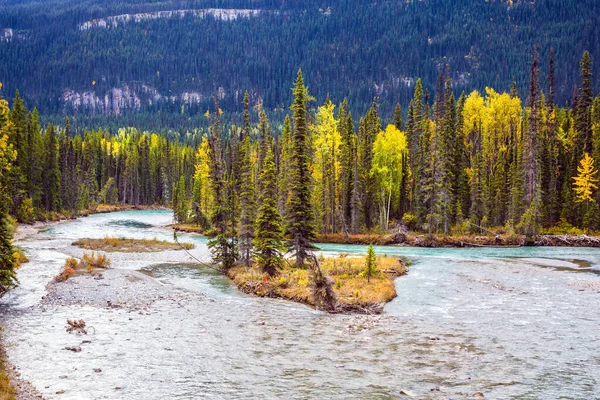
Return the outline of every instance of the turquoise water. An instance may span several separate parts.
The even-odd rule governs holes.
[[[132,211],[92,216],[56,225],[20,243],[32,261],[19,272],[21,286],[4,298],[1,309],[9,356],[23,374],[50,399],[129,399],[264,398],[341,399],[354,398],[381,399],[401,398],[400,390],[410,390],[420,399],[463,399],[481,391],[489,399],[600,399],[600,250],[584,248],[507,248],[439,249],[399,247],[375,247],[377,255],[402,256],[412,261],[409,274],[396,281],[398,297],[385,306],[385,314],[377,317],[328,315],[291,302],[250,297],[239,292],[226,278],[196,264],[183,251],[148,254],[110,254],[114,268],[141,270],[183,293],[180,301],[160,301],[143,310],[109,309],[81,306],[55,307],[40,304],[47,282],[56,274],[67,256],[80,254],[69,244],[77,238],[113,236],[172,240],[171,213],[167,211]],[[83,318],[96,329],[89,337],[77,338],[64,332],[65,319]],[[179,240],[196,244],[192,255],[207,262],[210,257],[204,237],[181,234]],[[321,244],[323,253],[366,253],[366,246]],[[81,343],[82,338],[93,341],[80,353],[65,352],[64,346]],[[102,368],[102,374],[95,374],[91,368]]]

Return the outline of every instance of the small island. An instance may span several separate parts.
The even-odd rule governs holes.
[[[158,252],[170,250],[189,250],[194,248],[194,245],[189,243],[179,243],[157,240],[156,238],[150,239],[141,239],[113,238],[106,237],[102,239],[81,239],[72,243],[72,245],[88,250],[111,252]]]
[[[247,269],[242,266],[237,266],[229,270],[227,274],[239,288],[243,292],[261,297],[278,298],[294,301],[336,313],[381,314],[385,304],[397,296],[394,283],[395,278],[407,274],[408,270],[407,263],[397,257],[384,256],[377,258],[371,246],[367,256],[350,256],[343,254],[337,257],[320,257],[317,261],[320,273],[324,278],[320,280],[333,294],[332,304],[319,305],[319,298],[314,269],[298,269],[285,265],[274,277],[253,268]]]

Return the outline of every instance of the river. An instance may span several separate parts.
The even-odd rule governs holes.
[[[109,254],[114,268],[140,270],[184,294],[181,301],[161,300],[142,310],[85,306],[52,306],[41,303],[47,283],[57,274],[68,256],[80,254],[70,243],[77,238],[122,237],[172,239],[172,233],[164,227],[173,219],[169,211],[131,211],[96,215],[54,225],[19,242],[31,261],[19,271],[20,286],[1,299],[1,319],[8,357],[22,375],[50,399],[257,399],[385,399],[404,398],[400,391],[407,391],[420,399],[462,399],[479,392],[492,399],[600,399],[600,248],[511,248],[431,249],[400,247],[375,247],[377,255],[401,255],[412,261],[409,274],[396,280],[398,297],[386,306],[384,315],[377,317],[329,315],[292,302],[246,296],[214,271],[194,265],[182,251],[147,254]],[[84,319],[91,328],[88,335],[76,336],[65,331],[66,319]],[[209,261],[205,238],[181,234],[180,240],[195,243],[194,256]],[[324,253],[366,253],[365,246],[319,245]],[[89,339],[78,354],[63,349],[78,344]]]

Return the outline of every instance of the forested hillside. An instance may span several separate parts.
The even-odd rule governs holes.
[[[137,2],[53,0],[49,2],[29,1],[7,1],[0,3],[0,78],[4,84],[3,95],[11,99],[18,88],[28,106],[36,105],[44,118],[57,122],[70,114],[72,126],[163,128],[189,129],[207,124],[203,115],[218,90],[224,113],[223,122],[240,121],[243,93],[249,90],[251,105],[262,104],[275,122],[281,123],[292,96],[289,86],[298,68],[303,68],[311,94],[323,100],[328,94],[335,103],[347,97],[353,113],[365,113],[376,95],[383,115],[389,115],[398,101],[406,110],[419,76],[428,92],[434,93],[439,70],[448,68],[454,92],[484,91],[486,85],[507,92],[514,81],[522,94],[527,90],[531,46],[539,42],[544,59],[552,46],[556,52],[556,104],[564,104],[572,98],[576,77],[577,61],[586,48],[595,59],[600,55],[600,3],[593,0],[540,0],[532,2],[467,0],[387,1],[364,2],[356,0],[260,1],[197,1]],[[162,12],[175,10],[188,10],[176,14]]]

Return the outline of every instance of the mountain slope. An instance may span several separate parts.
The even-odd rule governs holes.
[[[243,91],[250,90],[254,102],[262,102],[267,109],[286,109],[291,99],[290,86],[297,69],[303,68],[310,90],[321,102],[328,93],[336,102],[347,96],[356,112],[363,112],[374,96],[380,96],[383,112],[389,112],[397,100],[406,105],[418,76],[432,91],[439,69],[449,65],[456,91],[482,89],[487,85],[507,91],[514,79],[523,92],[527,86],[531,47],[538,42],[544,58],[552,45],[556,50],[558,100],[565,103],[570,97],[578,78],[575,74],[581,54],[587,48],[597,60],[600,53],[600,3],[596,1],[552,0],[518,3],[476,0],[378,1],[366,3],[358,0],[306,1],[291,5],[284,1],[174,2],[147,2],[140,4],[106,1],[75,2],[54,0],[53,13],[44,15],[43,4],[35,1],[6,2],[0,8],[0,42],[0,79],[4,84],[4,97],[11,97],[19,88],[27,101],[38,106],[44,114],[100,114],[163,113],[188,117],[202,115],[218,90],[224,110],[240,110]],[[225,18],[202,11],[213,7],[243,10],[252,9],[239,18]],[[157,13],[157,11],[196,10],[184,12]],[[225,11],[227,15],[241,15],[239,11]]]

